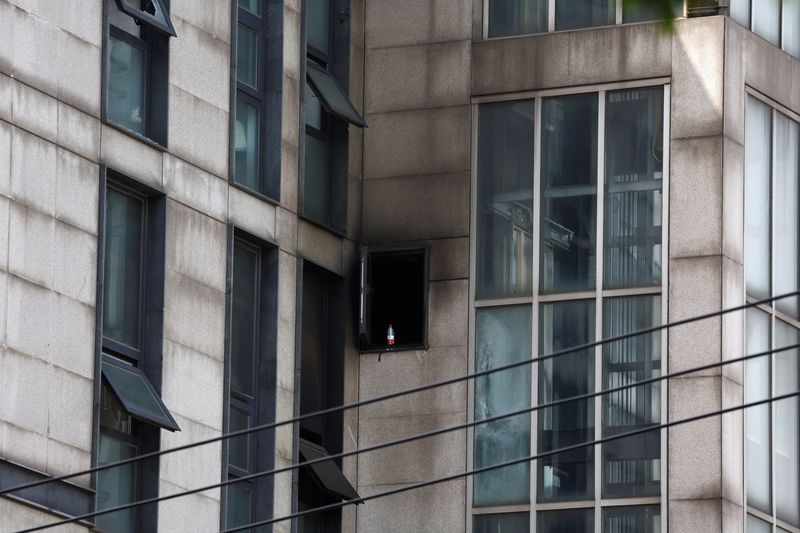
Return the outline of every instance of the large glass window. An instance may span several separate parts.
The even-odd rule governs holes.
[[[623,0],[484,0],[487,4],[485,15],[488,19],[486,26],[486,36],[490,38],[539,33],[550,31],[577,29],[626,23],[653,21],[668,17],[679,17],[683,15],[683,0],[673,0],[670,6],[650,6],[645,2],[623,2]]]
[[[588,350],[579,346],[605,338],[652,327],[662,322],[664,204],[666,111],[664,87],[640,87],[480,104],[478,112],[475,220],[475,370],[483,370],[540,355],[570,350],[532,365],[475,380],[474,420],[523,409],[531,399],[540,405],[566,400],[561,404],[474,428],[474,468],[541,453],[530,472],[527,464],[479,474],[473,481],[473,530],[494,531],[535,525],[537,532],[584,531],[600,532],[659,531],[662,472],[660,432],[654,431],[598,446],[584,446],[560,453],[558,449],[661,424],[663,390],[656,382],[597,398],[571,400],[601,388],[620,387],[661,374],[663,336],[650,333]],[[533,513],[522,522],[521,506]]]
[[[800,251],[798,232],[798,181],[800,177],[800,124],[793,118],[781,113],[751,95],[748,99],[746,120],[745,203],[745,267],[748,301],[780,296],[798,289],[798,258]],[[772,531],[773,525],[763,520],[771,518],[777,532],[800,526],[800,403],[794,398],[748,408],[745,413],[746,506],[760,516],[748,515],[747,531]],[[778,299],[747,311],[745,325],[746,351],[752,354],[796,345],[800,339],[798,323],[798,297]],[[745,366],[745,402],[753,402],[796,391],[800,385],[797,349],[788,349],[748,361]]]
[[[781,48],[796,58],[800,58],[800,3],[794,0],[730,0],[730,16],[739,23],[762,37],[774,45]]]

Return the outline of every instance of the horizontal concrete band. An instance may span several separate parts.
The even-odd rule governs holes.
[[[95,492],[91,490],[63,480],[58,480],[51,483],[36,486],[11,494],[2,495],[3,497],[26,504],[61,517],[73,517],[89,513],[94,510]],[[0,457],[0,490],[32,482],[49,479],[48,475]]]

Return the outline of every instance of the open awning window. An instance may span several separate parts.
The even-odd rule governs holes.
[[[128,414],[143,421],[154,424],[171,431],[179,431],[180,429],[148,379],[141,370],[133,367],[126,367],[105,361],[102,364],[102,374],[107,384],[122,407]]]
[[[348,122],[360,127],[366,127],[366,123],[349,99],[339,84],[329,72],[318,67],[312,63],[308,63],[307,74],[308,82],[312,89],[328,112]]]
[[[139,23],[145,24],[167,35],[175,37],[176,33],[168,12],[165,7],[163,0],[115,0],[119,10],[135,19]]]
[[[333,460],[317,462],[306,467],[323,490],[344,500],[351,500],[361,498],[347,479],[339,467]],[[300,438],[300,456],[302,461],[310,461],[326,457],[330,455],[325,448]]]

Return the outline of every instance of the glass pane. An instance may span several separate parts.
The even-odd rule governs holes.
[[[661,284],[662,234],[663,132],[663,89],[659,87],[611,92],[607,94],[606,117],[605,265],[604,282],[606,289]]]
[[[115,0],[106,0],[106,11],[108,14],[108,20],[111,25],[128,33],[139,38],[141,35],[141,27],[134,18],[125,13],[118,8]]]
[[[781,6],[781,0],[753,0],[754,8],[752,11],[753,23],[753,31],[776,46],[780,46]]]
[[[661,529],[660,524],[660,506],[650,506],[608,507],[603,509],[603,533],[659,533]]]
[[[600,26],[615,24],[616,9],[614,0],[556,0],[556,30],[562,30]]]
[[[110,429],[122,433],[130,434],[132,431],[132,419],[122,408],[112,393],[109,391],[107,386],[103,385],[101,389],[101,401],[100,424],[103,429]]]
[[[489,0],[489,16],[488,37],[499,37],[513,35],[519,35],[546,32],[548,28],[548,0]]]
[[[800,219],[798,215],[798,178],[800,170],[799,158],[800,140],[800,125],[781,114],[777,114],[776,127],[776,181],[774,243],[775,247],[774,259],[775,265],[774,295],[777,296],[798,290],[798,277],[800,273],[798,266],[798,253],[800,253]],[[798,318],[798,298],[794,297],[775,300],[775,307],[793,317]]]
[[[478,515],[473,515],[473,533],[528,533],[530,528],[529,523],[529,513],[510,513],[508,514],[500,514]]]
[[[242,470],[249,471],[249,445],[250,439],[249,435],[243,435],[229,439],[229,464]],[[246,429],[250,427],[250,417],[248,413],[231,405],[229,417],[229,431],[234,432]]]
[[[770,296],[770,191],[772,121],[770,108],[752,97],[748,97],[746,114],[745,169],[745,273],[747,294],[756,298],[766,298]]]
[[[233,295],[231,325],[231,390],[249,396],[254,396],[254,388],[256,340],[257,290],[258,253],[237,243],[234,247],[233,272]]]
[[[305,170],[303,187],[303,214],[323,224],[329,224],[331,207],[330,192],[329,143],[306,133],[305,140]]]
[[[258,88],[258,48],[259,38],[258,34],[241,24],[238,25],[237,48],[237,80],[254,88]]]
[[[145,135],[144,117],[145,113],[145,52],[109,34],[109,49],[107,91],[107,116],[108,120],[140,134]]]
[[[747,516],[747,520],[746,533],[772,533],[772,526],[768,523],[748,514]]]
[[[683,12],[684,0],[672,0],[671,6],[660,2],[656,5],[651,4],[649,0],[642,0],[634,3],[632,3],[623,10],[623,23],[629,23],[660,20],[665,19],[675,18],[683,16]]]
[[[654,431],[603,444],[603,498],[658,496],[660,492],[660,431]],[[654,332],[603,345],[603,389],[614,388],[659,376],[661,372],[661,336],[659,332]],[[643,385],[603,396],[603,437],[609,436],[659,424],[661,419],[661,383]],[[640,296],[604,300],[603,337],[607,338],[652,327],[661,323],[661,300],[659,296]]]
[[[538,462],[538,500],[542,502],[586,499],[594,496],[594,450],[592,446],[542,458]],[[595,303],[592,299],[542,305],[540,311],[540,355],[545,355],[589,342],[594,341]],[[539,362],[539,404],[588,393],[594,391],[594,349],[584,349]],[[594,399],[588,399],[563,404],[538,411],[538,453],[594,440]]]
[[[247,10],[256,15],[261,15],[261,4],[262,0],[238,0],[238,6]]]
[[[135,501],[136,471],[135,464],[131,463],[121,466],[99,471],[97,475],[96,496],[96,505],[98,510],[107,509]],[[101,433],[99,441],[98,464],[102,465],[130,458],[137,455],[137,448],[111,438]],[[135,529],[135,509],[128,509],[96,516],[96,527],[101,530],[117,533],[133,533]]]
[[[149,381],[142,373],[129,366],[125,369],[121,366],[104,362],[102,366],[102,374],[120,402],[121,406],[130,414],[136,417],[173,430],[177,428],[161,399],[157,396]]]
[[[783,43],[783,49],[788,53],[795,57],[800,59],[800,3],[796,0],[788,0],[783,2],[783,15],[782,19]]]
[[[309,45],[326,54],[330,53],[330,0],[307,0],[306,6],[307,12],[307,41]]]
[[[532,357],[531,340],[531,310],[529,306],[485,308],[476,311],[476,371],[486,370]],[[522,414],[475,427],[474,467],[479,468],[523,457],[530,456],[530,414]],[[475,379],[475,419],[479,420],[530,407],[531,375],[530,365],[520,367]],[[475,475],[473,504],[479,506],[527,503],[529,498],[529,462]]]
[[[253,521],[251,517],[252,513],[253,498],[251,484],[242,482],[233,484],[227,486],[227,505],[226,528],[232,528],[245,525]]]
[[[541,246],[541,286],[543,292],[564,292],[594,289],[596,279],[596,178],[597,154],[597,94],[581,94],[543,100],[541,173],[542,191]]]
[[[748,29],[750,28],[750,4],[751,0],[730,0],[730,16],[736,21]]]
[[[103,335],[136,349],[140,347],[140,296],[141,296],[143,220],[144,202],[139,199],[108,187],[106,196],[105,247],[104,272]]]
[[[307,69],[308,78],[313,85],[312,89],[316,90],[321,101],[324,102],[330,112],[343,120],[348,121],[356,125],[363,126],[364,122],[358,111],[354,107],[345,91],[335,79],[331,73],[309,65]]]
[[[235,145],[235,182],[255,190],[259,190],[260,113],[257,108],[245,102],[242,98],[238,98],[236,104]]]
[[[770,464],[770,408],[768,404],[745,409],[746,439],[746,463],[747,497],[748,505],[771,514],[770,501]],[[746,361],[745,392],[745,404],[770,397],[770,368],[769,355]],[[748,354],[759,353],[770,349],[770,316],[760,310],[749,308],[746,315],[746,346]]]
[[[305,87],[304,116],[306,125],[307,125],[319,131],[323,130],[322,117],[323,109],[320,101],[315,92],[311,89],[310,85],[306,82]]]
[[[563,510],[557,511],[537,512],[537,533],[592,533],[594,530],[594,509],[575,509],[573,510]]]
[[[534,109],[533,101],[495,103],[481,105],[478,139],[478,190],[477,267],[476,298],[486,298],[532,296],[532,242]]]
[[[776,509],[777,518],[790,524],[800,527],[800,399],[795,397],[774,403],[776,424],[775,431],[775,470],[776,474],[775,487]],[[775,395],[790,394],[800,389],[800,367],[798,360],[800,352],[797,348],[775,353]],[[800,331],[781,321],[776,319],[776,348],[800,344]]]

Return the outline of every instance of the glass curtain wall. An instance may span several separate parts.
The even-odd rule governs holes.
[[[473,417],[477,420],[523,409],[533,399],[544,404],[657,376],[662,370],[662,335],[653,333],[587,349],[580,346],[600,339],[652,327],[662,322],[663,205],[665,87],[657,86],[480,104],[478,111],[475,250],[475,371],[479,371],[559,351],[566,352],[535,364],[475,380]],[[661,525],[661,434],[657,431],[599,446],[550,454],[553,450],[662,423],[660,384],[647,384],[596,399],[572,401],[474,428],[472,467],[477,468],[535,454],[546,454],[529,468],[525,463],[476,475],[472,485],[473,532],[591,532],[626,533],[630,531],[659,532]],[[601,500],[617,499],[617,506],[603,507]]]
[[[798,291],[798,255],[800,251],[798,202],[800,171],[800,127],[796,116],[788,117],[750,94],[747,102],[745,150],[745,278],[748,301],[753,301]],[[800,528],[800,403],[797,397],[750,408],[745,411],[746,502],[748,511],[747,532],[773,531],[792,531]],[[746,353],[753,354],[797,345],[800,338],[798,297],[790,297],[749,309],[745,318]],[[750,360],[745,365],[745,402],[751,402],[797,391],[800,386],[800,371],[797,348],[783,351]]]

